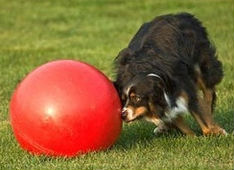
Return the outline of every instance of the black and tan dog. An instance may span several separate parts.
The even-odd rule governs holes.
[[[150,22],[143,24],[126,48],[121,51],[116,59],[117,77],[115,85],[121,97],[123,106],[122,117],[127,123],[140,118],[143,118],[154,123],[157,127],[154,132],[161,133],[169,129],[169,127],[176,127],[181,130],[184,134],[191,135],[195,134],[186,124],[183,119],[183,114],[190,112],[200,126],[204,135],[213,134],[226,134],[225,130],[216,124],[213,119],[213,112],[215,104],[216,95],[215,90],[215,85],[221,81],[223,76],[222,65],[217,59],[215,52],[215,48],[210,42],[205,28],[202,26],[200,21],[190,14],[186,13],[182,13],[174,15],[165,15],[157,17]]]

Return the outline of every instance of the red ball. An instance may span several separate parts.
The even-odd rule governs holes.
[[[85,63],[69,60],[59,60],[42,65],[33,71],[19,84],[12,97],[10,105],[10,113],[11,123],[15,137],[23,148],[33,153],[60,156],[72,156],[91,151],[96,151],[106,149],[114,144],[121,132],[122,124],[120,110],[120,101],[117,93],[112,83],[99,71],[95,68]]]

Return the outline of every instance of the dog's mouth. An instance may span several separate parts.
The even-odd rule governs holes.
[[[130,123],[134,121],[135,120],[137,119],[133,119],[131,120],[122,120],[126,123]]]
[[[132,119],[124,119],[122,120],[126,123],[130,123],[136,120],[142,119],[143,117],[144,116],[139,116],[137,117],[136,117]]]
[[[125,109],[125,106],[122,110],[122,114],[121,116],[123,121],[127,123],[134,122],[132,121],[138,120],[142,118],[148,113],[148,109],[144,106],[135,107],[131,106],[129,106],[127,107]]]

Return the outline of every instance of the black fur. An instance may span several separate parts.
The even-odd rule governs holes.
[[[175,105],[175,99],[177,98],[181,91],[185,91],[189,97],[188,104],[189,110],[199,112],[197,97],[198,86],[197,88],[198,75],[203,79],[206,88],[214,89],[215,85],[221,81],[223,76],[222,66],[221,62],[217,60],[215,49],[208,38],[206,30],[202,25],[201,22],[192,15],[187,13],[180,13],[175,15],[171,14],[157,17],[150,22],[143,24],[131,41],[128,46],[120,52],[116,59],[116,63],[117,75],[115,85],[121,96],[125,87],[135,79],[142,79],[141,86],[140,88],[146,100],[152,99],[157,108],[162,109],[158,113],[160,117],[163,117],[166,106],[165,100],[163,96],[163,91],[166,91],[172,101],[172,105]],[[148,73],[154,73],[160,76],[162,80],[152,77],[144,79]],[[200,70],[200,76],[196,69],[197,65]],[[125,100],[123,100],[123,105],[125,104]]]

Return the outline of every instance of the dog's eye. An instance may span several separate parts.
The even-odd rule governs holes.
[[[134,101],[132,102],[137,103],[141,101],[141,97],[136,95],[135,96],[131,96],[131,101]]]
[[[141,101],[141,97],[140,96],[136,96],[135,98],[136,102],[140,102]]]
[[[141,101],[142,100],[141,96],[134,93],[131,93],[130,95],[130,99],[133,103],[137,103]]]

